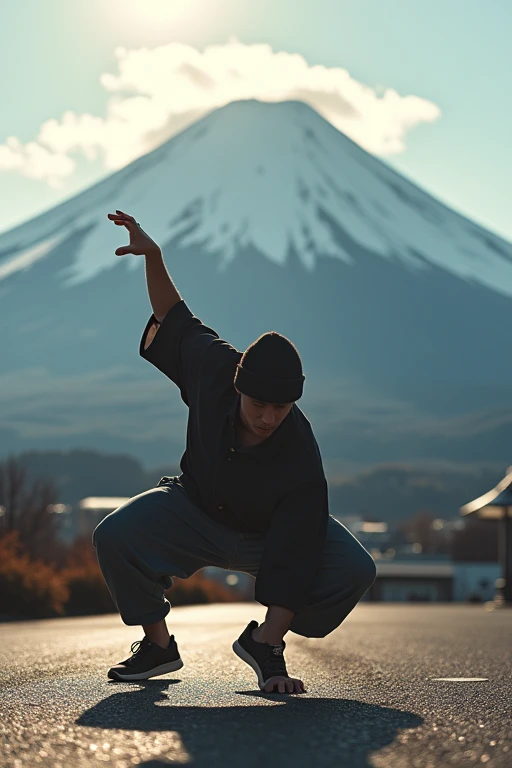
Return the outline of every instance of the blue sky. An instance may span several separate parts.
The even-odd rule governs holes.
[[[512,241],[512,218],[510,214],[512,109],[510,99],[512,4],[499,0],[484,5],[480,0],[432,0],[422,3],[411,0],[122,0],[3,0],[0,5],[2,96],[0,115],[0,231],[4,231],[71,196],[152,147],[149,137],[175,134],[184,118],[209,106],[201,102],[203,90],[218,102],[225,82],[219,72],[212,87],[187,91],[187,81],[169,76],[171,61],[194,61],[194,76],[208,78],[218,62],[220,70],[246,58],[245,80],[251,65],[258,69],[259,81],[243,83],[245,91],[263,96],[283,80],[283,95],[307,88],[314,105],[326,105],[324,114],[359,143],[453,208]],[[360,119],[345,118],[339,106],[347,103]],[[325,96],[334,87],[336,104]],[[270,47],[266,52],[251,46],[264,43]],[[260,72],[268,66],[268,84]],[[206,55],[206,46],[217,46]]]

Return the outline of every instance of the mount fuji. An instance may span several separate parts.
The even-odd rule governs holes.
[[[444,205],[347,138],[303,102],[264,103],[252,100],[235,102],[213,112],[150,153],[51,210],[0,235],[0,310],[5,330],[0,341],[0,455],[27,449],[86,447],[133,454],[147,466],[178,462],[185,444],[187,410],[176,387],[138,355],[138,342],[151,310],[146,290],[142,256],[115,257],[114,250],[125,242],[125,231],[106,220],[107,212],[119,209],[131,213],[161,246],[170,275],[193,313],[241,351],[263,332],[274,329],[292,339],[301,355],[306,376],[304,395],[298,404],[312,423],[329,478],[347,466],[379,463],[510,461],[512,409],[509,387],[511,376],[512,245]]]

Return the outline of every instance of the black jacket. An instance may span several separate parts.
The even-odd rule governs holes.
[[[233,426],[241,399],[233,385],[236,368],[243,354],[218,336],[216,332],[202,323],[181,299],[167,314],[160,325],[152,314],[142,336],[139,352],[179,387],[182,399],[189,408],[186,448],[180,462],[182,474],[179,478],[192,502],[218,522],[235,530],[261,533],[266,539],[255,586],[255,599],[264,605],[279,605],[298,612],[306,605],[308,591],[320,562],[325,540],[328,517],[328,492],[319,449],[309,421],[296,404],[276,430],[260,444],[249,447],[239,446]],[[144,349],[149,332],[150,338],[157,331],[148,347]]]

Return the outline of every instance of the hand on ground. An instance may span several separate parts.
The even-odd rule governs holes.
[[[285,693],[302,693],[307,692],[302,681],[301,680],[282,676],[273,676],[267,680],[264,687],[264,691],[268,693],[272,692]]]

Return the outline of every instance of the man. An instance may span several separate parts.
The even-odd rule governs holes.
[[[170,636],[165,620],[171,606],[163,593],[172,586],[172,576],[186,578],[207,564],[255,575],[255,598],[268,609],[263,624],[251,621],[232,646],[235,653],[255,670],[261,690],[283,693],[305,693],[303,680],[288,676],[284,655],[286,631],[309,637],[324,637],[338,626],[351,611],[375,579],[375,565],[370,555],[346,528],[329,515],[327,486],[320,454],[310,423],[295,403],[301,397],[305,378],[298,352],[290,341],[276,332],[264,333],[242,354],[195,317],[177,291],[167,271],[158,245],[144,232],[133,217],[119,210],[107,217],[130,232],[130,245],[118,248],[115,253],[144,255],[148,290],[153,312],[142,335],[139,352],[177,385],[189,410],[186,450],[181,459],[181,476],[162,478],[157,487],[136,496],[102,520],[93,533],[100,568],[125,625],[142,625],[145,637],[131,645],[131,656],[110,669],[107,677],[117,680],[140,680],[174,671],[183,666],[174,636]]]

